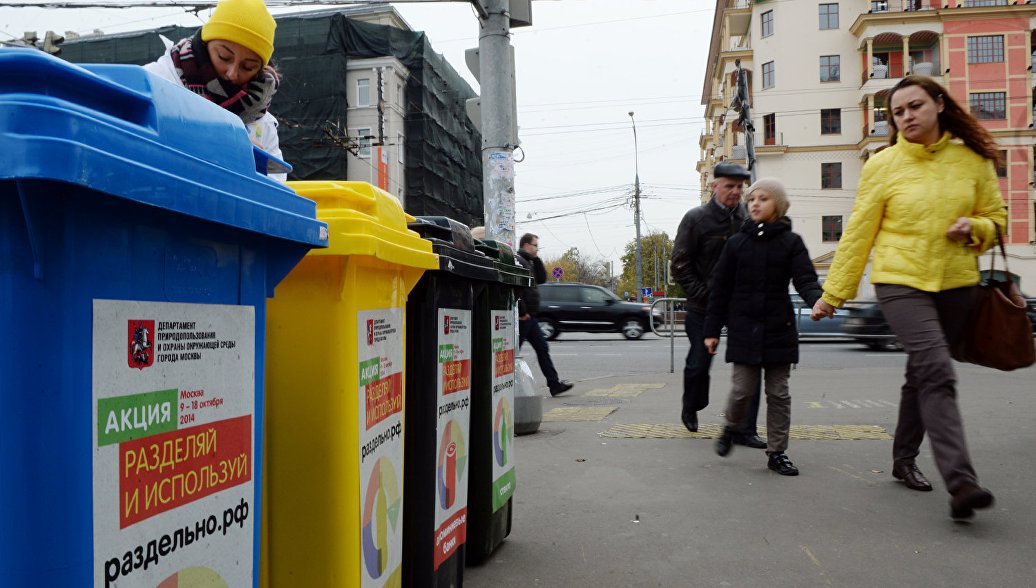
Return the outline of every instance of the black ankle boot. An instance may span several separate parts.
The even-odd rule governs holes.
[[[733,446],[734,432],[728,428],[724,428],[723,432],[715,444],[715,451],[719,456],[724,457],[729,454]]]

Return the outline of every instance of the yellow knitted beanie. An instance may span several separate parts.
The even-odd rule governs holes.
[[[217,39],[225,40],[237,43],[257,53],[266,65],[273,53],[273,45],[276,22],[270,14],[262,0],[224,0],[218,3],[209,20],[202,28],[201,37],[204,42]]]

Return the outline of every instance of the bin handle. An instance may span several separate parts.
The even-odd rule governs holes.
[[[34,49],[11,49],[0,53],[0,68],[5,72],[4,79],[0,81],[0,87],[6,93],[41,94],[41,89],[45,95],[67,101],[147,128],[152,118],[152,103],[147,95],[102,77],[86,69]]]

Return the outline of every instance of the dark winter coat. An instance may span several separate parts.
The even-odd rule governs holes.
[[[524,316],[528,314],[535,316],[538,312],[540,308],[540,295],[535,284],[541,284],[545,282],[547,278],[545,268],[539,257],[533,257],[523,249],[517,250],[516,260],[524,267],[530,271],[534,280],[534,285],[528,288],[523,289],[520,295],[518,303],[519,309],[519,316]]]
[[[772,223],[745,222],[740,232],[727,241],[714,270],[704,329],[704,337],[719,337],[722,327],[727,326],[726,361],[753,365],[798,363],[798,339],[795,313],[788,290],[789,280],[810,309],[823,294],[807,249],[799,235],[791,231],[791,219],[783,217]]]
[[[685,214],[679,225],[671,258],[671,269],[673,278],[680,284],[686,294],[688,310],[704,314],[709,296],[709,282],[715,265],[727,239],[736,234],[748,217],[744,204],[740,204],[731,212],[726,212],[722,206],[711,200],[705,204],[694,208]]]

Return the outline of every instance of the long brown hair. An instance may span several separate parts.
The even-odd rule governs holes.
[[[956,102],[945,88],[928,77],[911,75],[905,77],[889,90],[888,103],[890,110],[888,118],[892,131],[889,135],[889,145],[894,145],[897,141],[898,130],[895,123],[895,118],[891,113],[892,96],[899,90],[911,86],[920,86],[937,104],[941,96],[944,108],[937,116],[941,131],[947,131],[964,142],[972,150],[983,157],[993,161],[996,165],[1000,165],[1000,149],[989,131],[973,116]]]

